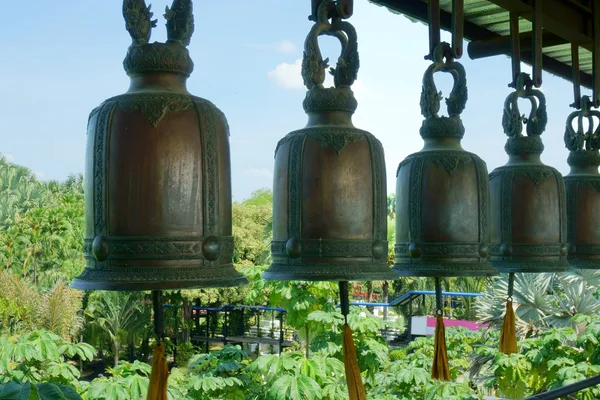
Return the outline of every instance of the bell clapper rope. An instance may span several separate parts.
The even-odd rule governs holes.
[[[152,290],[152,297],[154,316],[154,331],[157,339],[153,354],[151,373],[146,400],[167,400],[167,389],[168,369],[164,352],[164,342],[163,344],[164,328],[163,308],[162,299],[162,291],[158,290]]]
[[[341,311],[344,316],[343,337],[343,355],[347,386],[350,400],[366,400],[366,393],[363,385],[357,358],[355,346],[353,341],[352,332],[348,324],[347,319],[349,312],[349,294],[347,281],[339,281],[340,301],[340,307]]]
[[[436,323],[434,341],[434,357],[432,367],[432,379],[439,379],[449,381],[450,377],[448,360],[445,337],[445,328],[443,318],[443,304],[441,282],[440,278],[436,277],[435,280],[436,304]]]
[[[516,324],[514,310],[512,305],[514,289],[514,273],[510,272],[508,280],[508,292],[506,310],[501,331],[499,346],[499,351],[506,354],[518,353],[516,335]]]

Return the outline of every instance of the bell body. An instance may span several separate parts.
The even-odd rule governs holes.
[[[508,139],[505,149],[509,155],[509,163],[494,170],[490,175],[491,207],[491,263],[501,272],[559,272],[570,268],[567,259],[566,236],[567,232],[565,187],[562,176],[557,170],[542,163],[539,156],[544,149],[540,136],[515,136]]]
[[[357,106],[350,87],[342,88],[312,88],[303,104],[310,120],[305,128],[290,133],[278,143],[275,153],[273,200],[273,240],[271,245],[272,265],[263,275],[264,279],[317,281],[380,280],[395,279],[396,275],[387,265],[387,197],[384,155],[382,145],[371,133],[353,127],[351,116]]]
[[[489,276],[497,274],[489,262],[488,250],[490,235],[487,225],[489,218],[489,190],[486,165],[477,155],[464,151],[460,144],[460,138],[426,138],[423,150],[407,157],[399,166],[397,173],[396,200],[396,237],[394,270],[401,276],[449,277],[464,276]]]
[[[130,91],[106,101],[91,113],[88,126],[85,177],[85,232],[84,249],[86,264],[84,271],[71,285],[80,289],[121,290],[176,289],[242,285],[246,280],[232,265],[233,243],[231,223],[231,189],[228,126],[224,115],[209,101],[193,96],[187,91],[185,83],[193,65],[185,48],[175,44],[154,43],[131,47],[124,64],[131,79]]]
[[[600,269],[600,217],[600,176],[598,169],[600,162],[600,153],[596,150],[570,151],[568,162],[571,168],[570,173],[564,177],[566,189],[567,207],[567,216],[568,260],[573,267],[580,269]]]

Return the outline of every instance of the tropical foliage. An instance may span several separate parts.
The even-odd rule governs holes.
[[[152,315],[148,292],[81,292],[69,288],[67,283],[83,269],[82,243],[83,231],[83,181],[80,174],[61,182],[40,182],[28,169],[8,163],[0,156],[0,285],[0,398],[39,399],[141,399],[147,390],[150,368],[148,361],[154,341],[151,327]],[[272,193],[261,189],[244,201],[233,203],[234,263],[251,282],[243,288],[191,290],[165,292],[166,301],[185,310],[179,314],[165,313],[166,333],[179,338],[177,346],[167,341],[168,356],[177,348],[179,365],[171,369],[168,394],[171,399],[248,399],[252,400],[339,399],[347,398],[341,345],[343,318],[335,306],[340,302],[336,283],[267,281],[260,278],[270,262],[269,242],[272,236]],[[421,338],[393,348],[381,336],[385,328],[402,330],[407,309],[396,310],[399,318],[393,323],[376,317],[367,309],[354,307],[348,317],[368,398],[376,400],[407,399],[477,399],[485,395],[518,399],[600,374],[600,301],[600,273],[581,271],[573,273],[526,275],[517,273],[514,298],[520,338],[519,353],[508,356],[497,352],[498,326],[502,318],[507,294],[506,277],[493,280],[468,278],[445,279],[445,291],[485,292],[484,299],[446,299],[445,314],[462,319],[479,319],[489,324],[489,329],[476,332],[449,328],[446,335],[452,383],[431,380],[432,338]],[[231,344],[203,353],[189,341],[195,324],[190,320],[192,303],[207,306],[238,304],[285,307],[287,328],[295,329],[295,344],[280,354],[262,354]],[[424,278],[404,278],[391,282],[359,282],[353,288],[364,300],[387,299],[410,290],[431,290],[431,281]],[[388,198],[389,263],[393,261],[395,199]],[[424,315],[431,313],[433,298],[413,303],[413,314]],[[600,388],[591,388],[573,395],[577,399],[600,398]]]

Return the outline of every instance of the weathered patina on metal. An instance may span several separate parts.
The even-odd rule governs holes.
[[[542,92],[533,88],[534,84],[528,74],[520,72],[514,85],[515,89],[506,99],[502,121],[503,129],[508,138],[505,149],[509,156],[509,163],[490,172],[491,208],[491,263],[501,272],[556,272],[568,269],[566,240],[567,236],[565,187],[562,176],[557,170],[542,163],[540,156],[544,148],[541,137],[547,123],[546,101]],[[531,102],[531,111],[528,117],[521,116],[517,103],[518,99],[525,99]],[[523,123],[526,127],[526,136],[522,135]]]
[[[356,79],[359,66],[356,31],[351,24],[336,16],[329,22],[328,11],[332,2],[323,0],[318,9],[316,21],[306,39],[302,67],[302,77],[308,90],[303,105],[309,119],[306,127],[292,132],[279,141],[275,153],[273,215],[273,240],[271,244],[272,265],[263,275],[264,279],[317,281],[380,280],[396,279],[396,275],[387,265],[388,245],[387,241],[386,184],[384,155],[382,145],[371,133],[355,128],[351,118],[358,104],[350,87]],[[342,53],[335,67],[330,69],[334,79],[334,87],[328,88],[323,87],[328,60],[323,60],[317,40],[322,34],[337,37],[342,45]]]
[[[397,173],[396,202],[396,237],[394,270],[401,276],[453,277],[458,276],[490,276],[497,274],[489,262],[489,188],[486,165],[477,155],[465,151],[461,145],[464,129],[460,115],[466,106],[467,98],[466,76],[463,66],[454,60],[452,51],[448,43],[439,43],[433,53],[433,62],[424,75],[420,106],[424,119],[420,133],[426,143],[420,152],[410,155],[400,163]],[[442,97],[436,89],[433,76],[436,71],[451,73],[455,80],[450,96],[446,100],[449,117],[438,115]]]
[[[90,114],[88,126],[85,176],[85,231],[84,248],[86,267],[82,274],[73,281],[72,286],[81,289],[122,290],[145,290],[234,286],[246,283],[246,278],[235,270],[232,263],[233,245],[231,222],[231,189],[228,126],[224,115],[209,101],[191,95],[186,88],[186,80],[194,68],[187,49],[194,27],[191,0],[175,0],[166,13],[168,39],[166,43],[149,43],[151,29],[157,25],[144,0],[124,0],[123,13],[132,41],[123,64],[131,80],[130,88],[126,93],[107,100]]]
[[[570,166],[570,172],[564,178],[566,188],[567,204],[567,216],[568,260],[573,267],[584,269],[600,269],[600,204],[600,175],[598,171],[600,164],[600,111],[591,109],[593,105],[589,96],[583,96],[580,101],[581,109],[571,113],[567,119],[564,138],[566,147],[570,152],[567,162]],[[573,127],[573,121],[577,121],[577,131]],[[584,126],[583,120],[587,120],[587,130]]]

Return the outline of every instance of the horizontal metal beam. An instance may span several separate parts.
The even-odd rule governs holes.
[[[508,36],[498,36],[492,39],[481,41],[473,41],[468,44],[468,54],[471,59],[476,59],[510,53],[510,44],[511,38]],[[561,37],[549,32],[543,32],[543,43],[544,47],[547,47],[566,44],[570,42],[569,41]],[[531,51],[533,47],[532,39],[533,35],[531,31],[529,32],[524,32],[520,34],[520,51]]]
[[[552,400],[572,394],[584,389],[600,384],[600,375],[580,381],[560,388],[532,396],[526,398],[525,400]]]
[[[590,23],[592,20],[592,14],[584,8],[563,0],[544,0],[543,19],[544,29],[564,38],[570,42],[575,42],[584,48],[591,51],[593,47],[592,33]],[[533,0],[487,0],[509,11],[519,13],[521,17],[531,21],[533,20]]]
[[[418,0],[369,0],[369,1],[396,11],[412,18],[422,21],[426,23],[428,14],[426,1]],[[490,31],[467,20],[464,21],[464,35],[467,40],[485,41],[503,38],[503,36]],[[542,59],[543,66],[545,70],[571,82],[572,76],[571,66],[544,55]],[[519,0],[490,0],[497,4],[500,3],[505,3],[518,11],[516,12],[529,13],[529,19],[531,19],[533,10],[529,5]],[[451,31],[452,23],[452,14],[441,9],[440,14],[440,24],[441,28],[447,31]],[[581,84],[588,88],[592,88],[592,75],[581,71]],[[531,65],[533,60],[532,59],[531,51],[521,54],[521,60],[525,63]],[[544,0],[544,10],[548,11],[554,6],[550,4],[546,5]],[[586,44],[580,43],[582,47],[591,49],[591,41]],[[557,36],[563,36],[549,29]],[[557,0],[547,0],[556,4]],[[580,8],[579,12],[584,12]],[[509,54],[509,51],[503,54]],[[587,40],[591,40],[589,36]],[[511,79],[507,78],[507,82]],[[471,57],[470,50],[469,57]]]

